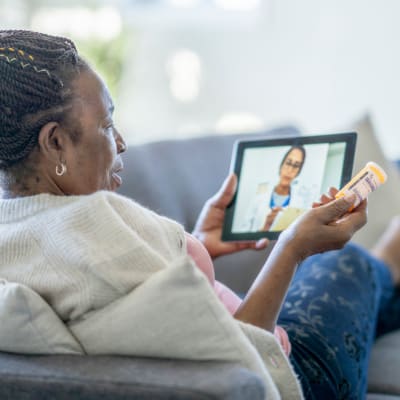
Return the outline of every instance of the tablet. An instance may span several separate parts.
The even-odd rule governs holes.
[[[238,184],[236,193],[231,203],[226,210],[222,235],[222,241],[255,240],[265,237],[271,239],[277,239],[280,233],[285,229],[297,218],[312,207],[312,202],[318,202],[322,194],[327,192],[329,187],[335,187],[339,189],[351,179],[357,134],[353,132],[313,136],[302,136],[268,139],[244,140],[235,143],[232,157],[231,170],[238,176]]]

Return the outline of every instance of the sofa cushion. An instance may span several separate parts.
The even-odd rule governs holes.
[[[397,166],[386,158],[378,139],[371,117],[367,114],[354,124],[353,128],[357,131],[358,135],[354,166],[354,173],[358,172],[369,161],[375,161],[387,172],[388,178],[387,182],[375,192],[368,197],[368,223],[353,237],[353,241],[362,245],[367,248],[371,248],[379,237],[383,232],[393,216],[400,214],[400,175]]]
[[[184,400],[265,400],[264,387],[260,378],[246,369],[230,363],[181,361],[125,357],[121,356],[25,356],[0,353],[0,398],[16,400],[68,400],[72,399],[101,400],[165,400],[169,399]]]
[[[372,351],[369,371],[368,388],[371,393],[382,393],[396,395],[400,395],[400,382],[399,378],[400,374],[400,331],[395,331],[379,338],[375,344]]]

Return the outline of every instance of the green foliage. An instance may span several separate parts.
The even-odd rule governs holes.
[[[123,65],[125,57],[125,53],[128,36],[126,32],[122,31],[118,36],[108,40],[103,40],[99,38],[93,38],[85,40],[78,39],[74,40],[78,48],[79,52],[93,67],[102,77],[105,81],[113,97],[116,97],[119,82],[121,77]],[[130,40],[133,35],[129,35]]]

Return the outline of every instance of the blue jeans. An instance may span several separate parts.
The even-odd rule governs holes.
[[[320,400],[357,399],[364,399],[366,395],[368,364],[371,348],[376,336],[400,327],[400,294],[395,288],[389,271],[383,262],[376,259],[360,247],[350,244],[343,249],[313,256],[304,261],[299,267],[289,290],[279,318],[278,323],[286,329],[292,345],[291,362],[301,382],[306,399]]]

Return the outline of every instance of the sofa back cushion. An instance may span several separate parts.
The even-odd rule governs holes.
[[[391,219],[395,216],[400,214],[400,177],[399,170],[393,162],[387,159],[381,146],[378,134],[371,118],[368,114],[354,124],[354,128],[358,133],[354,167],[354,173],[358,172],[369,161],[373,161],[377,163],[386,171],[388,178],[386,183],[382,186],[368,198],[368,224],[354,235],[353,241],[370,249],[385,230]]]

